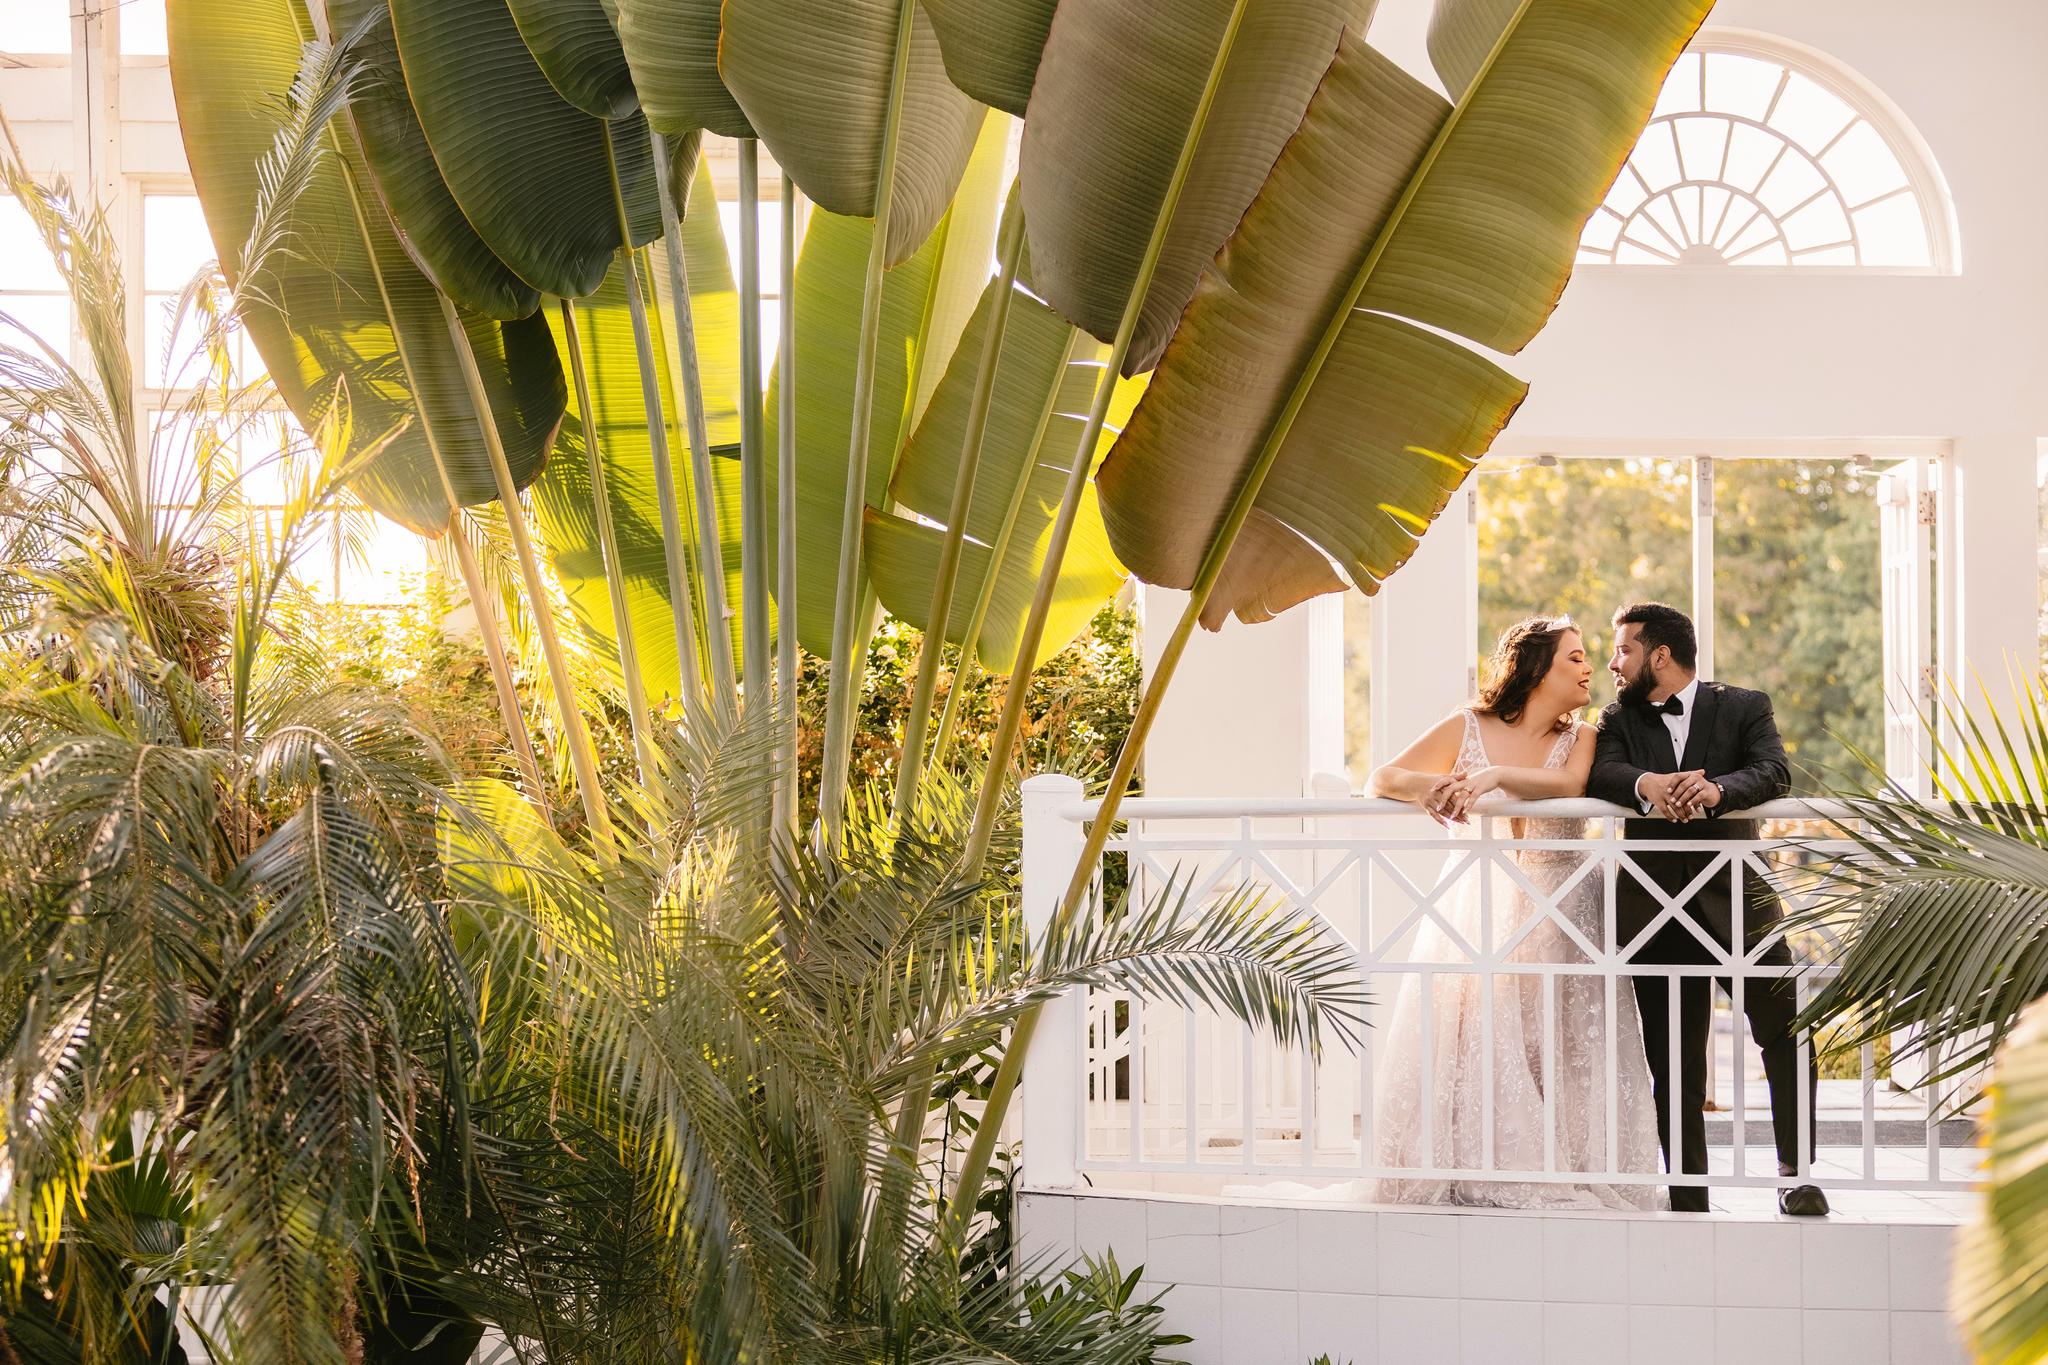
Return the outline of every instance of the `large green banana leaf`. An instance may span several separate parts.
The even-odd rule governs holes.
[[[584,113],[603,119],[624,119],[638,108],[638,99],[616,30],[599,0],[507,0],[519,33],[541,70],[562,97]]]
[[[1427,49],[1445,89],[1460,98],[1484,65],[1489,53],[1518,10],[1521,0],[1439,0],[1433,9],[1427,35]]]
[[[829,658],[835,597],[865,265],[874,230],[872,221],[814,210],[799,254],[795,280],[796,460],[797,637],[805,650]],[[922,397],[935,389],[965,327],[990,266],[1004,149],[1003,120],[991,118],[942,224],[911,258],[885,275],[875,362],[872,436],[865,494],[869,507],[884,506],[899,447],[922,413]],[[770,382],[764,446],[776,450],[780,426],[780,366]],[[769,506],[777,505],[780,477],[773,461],[769,467]]]
[[[1975,1359],[1987,1365],[2021,1365],[2042,1360],[2048,1349],[2048,1296],[2042,1293],[2043,1266],[2048,1266],[2048,1003],[2037,1002],[2026,1009],[1998,1057],[1990,1093],[1984,1202],[1980,1214],[1959,1240],[1953,1288],[1954,1303],[1975,1349]]]
[[[929,16],[950,77],[962,91],[998,109],[1019,116],[1024,114],[1058,0],[924,0],[923,8]]]
[[[991,570],[995,573],[990,605],[977,638],[977,654],[986,672],[1001,675],[1011,670],[1074,452],[1106,357],[1106,348],[1070,326],[1047,306],[1020,290],[1012,300],[966,522],[958,583],[945,634],[950,643],[961,644]],[[889,492],[911,516],[869,511],[864,551],[871,580],[890,614],[927,629],[931,595],[971,406],[979,358],[994,307],[997,282],[991,282],[898,466]],[[1064,648],[1123,583],[1124,571],[1111,552],[1092,488],[1085,491],[1034,666]],[[1105,452],[1144,388],[1142,379],[1120,381],[1097,450]],[[1018,516],[1005,542],[1001,532],[1020,479],[1029,479]],[[993,549],[1001,540],[1005,552],[997,564]]]
[[[1178,0],[1169,13],[1153,0],[1063,0],[1054,15],[1030,99],[1019,176],[1038,293],[1078,326],[1107,342],[1115,337],[1173,172],[1232,12],[1234,0]],[[1130,375],[1155,366],[1202,272],[1244,213],[1301,117],[1347,26],[1362,32],[1374,0],[1259,0],[1246,10],[1151,281],[1123,370]]]
[[[434,287],[401,248],[343,131],[335,128],[332,145],[342,152],[322,159],[293,211],[291,247],[257,264],[245,285],[244,323],[281,396],[303,425],[314,426],[337,384],[346,385],[357,441],[366,444],[417,417],[377,458],[357,489],[378,510],[422,534],[444,530],[451,514],[429,437],[437,444],[457,500],[466,505],[494,500],[498,488]],[[303,12],[288,0],[170,0],[168,15],[173,90],[195,187],[224,271],[237,281],[259,198],[259,164],[270,148],[310,30]],[[464,321],[516,484],[530,483],[546,460],[566,403],[564,379],[544,323],[537,318],[499,324],[468,315]]]
[[[718,50],[718,73],[771,153],[814,204],[838,216],[873,217],[879,183],[885,111],[893,78],[900,0],[725,0]],[[913,9],[910,51],[903,93],[886,259],[893,265],[905,260],[924,243],[952,201],[984,122],[985,109],[951,84],[929,18],[920,7]]]
[[[483,242],[448,191],[408,98],[386,0],[326,0],[332,31],[340,35],[370,23],[354,50],[367,69],[349,102],[349,117],[378,193],[408,254],[428,279],[460,307],[495,318],[524,318],[539,308],[540,293],[515,275]]]
[[[576,305],[578,334],[593,404],[630,622],[643,683],[651,699],[680,696],[680,679],[659,505],[632,323],[622,270],[616,266],[600,290]],[[535,488],[535,511],[551,567],[566,594],[580,629],[610,670],[618,667],[616,631],[589,476],[581,414],[573,414],[565,424],[559,450]],[[714,442],[735,437],[739,306],[708,168],[699,161],[682,222],[683,246]],[[714,460],[730,601],[739,600],[738,462]],[[687,460],[673,457],[680,444],[670,442],[681,524],[693,528]],[[652,252],[654,293],[666,299],[668,283],[660,252]],[[668,414],[678,410],[663,366],[662,397]],[[566,345],[558,315],[550,311],[557,344]],[[738,647],[736,618],[730,646]]]
[[[665,133],[680,134],[701,128],[725,137],[752,137],[752,127],[718,73],[721,0],[616,0],[618,33],[644,111],[651,125]]]
[[[1119,556],[1146,582],[1189,587],[1269,440],[1278,451],[1202,618],[1213,629],[1231,610],[1250,622],[1342,585],[1332,561],[1368,593],[1399,566],[1519,403],[1525,386],[1455,337],[1512,355],[1540,329],[1568,278],[1581,226],[1611,183],[1648,116],[1664,76],[1703,19],[1711,0],[1527,0],[1456,110],[1361,42],[1348,37],[1296,135],[1199,290],[1145,397],[1097,476],[1106,524]]]
[[[592,292],[603,282],[621,240],[607,147],[615,154],[635,246],[657,238],[661,228],[648,128],[640,113],[607,124],[563,100],[526,45],[505,0],[391,0],[390,7],[410,100],[446,185],[482,240],[522,279],[543,293],[576,298]]]

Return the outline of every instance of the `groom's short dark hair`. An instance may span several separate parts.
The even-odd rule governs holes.
[[[1667,647],[1674,662],[1688,670],[1696,668],[1697,648],[1694,625],[1686,614],[1660,601],[1627,604],[1614,613],[1613,624],[1617,627],[1630,624],[1639,626],[1639,637],[1646,652],[1652,652],[1660,646]]]

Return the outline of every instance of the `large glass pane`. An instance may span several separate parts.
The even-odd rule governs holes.
[[[146,195],[143,207],[144,289],[152,291],[181,291],[200,267],[215,258],[214,248],[196,195]]]
[[[1877,475],[1848,461],[1724,460],[1715,464],[1715,670],[1720,680],[1770,692],[1799,795],[1822,791],[1829,776],[1854,775],[1862,767],[1844,744],[1875,757],[1884,754],[1883,630]]]
[[[45,55],[68,54],[71,47],[70,4],[65,0],[6,0],[0,6],[0,51],[20,55]]]
[[[0,196],[0,291],[64,291],[65,282],[27,210],[11,197]]]
[[[59,294],[13,294],[0,291],[0,310],[14,325],[0,324],[0,343],[26,350],[35,355],[38,361],[47,364],[49,358],[37,351],[31,338],[41,342],[60,358],[69,355],[70,305],[68,296]]]
[[[1553,465],[1510,466],[1478,476],[1478,535],[1479,653],[1483,659],[1503,629],[1525,616],[1568,614],[1580,621],[1593,659],[1605,664],[1612,614],[1623,603],[1655,599],[1691,609],[1691,474],[1689,462],[1651,459],[1565,459]],[[1595,704],[1609,699],[1604,681],[1595,681]]]
[[[162,56],[168,53],[165,0],[122,0],[120,11],[120,48],[123,56]]]

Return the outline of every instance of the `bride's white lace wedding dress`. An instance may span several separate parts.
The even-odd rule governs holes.
[[[1608,1003],[1605,979],[1594,974],[1555,977],[1552,1056],[1544,1058],[1543,976],[1493,974],[1490,1009],[1480,972],[1452,971],[1433,974],[1404,973],[1375,1061],[1374,1164],[1385,1168],[1485,1169],[1487,1014],[1491,1016],[1493,1170],[1545,1170],[1545,1085],[1551,1084],[1557,1172],[1607,1170]],[[1497,864],[1468,870],[1438,904],[1445,924],[1476,954],[1513,944],[1512,961],[1585,963],[1589,957],[1552,918],[1527,925],[1541,910],[1509,870]],[[1379,1202],[1534,1208],[1655,1209],[1668,1203],[1662,1186],[1386,1177],[1372,1196]],[[1625,979],[1616,982],[1614,1004],[1617,1138],[1615,1170],[1656,1179],[1660,1166],[1653,1097],[1633,990]],[[1556,912],[1596,948],[1604,947],[1604,891],[1598,869],[1589,871],[1559,897]],[[1529,885],[1549,897],[1573,878],[1587,853],[1566,849],[1524,849],[1508,855]],[[1466,962],[1472,958],[1434,919],[1424,918],[1407,961]],[[1476,715],[1466,711],[1464,741],[1455,771],[1461,773],[1489,764]],[[1532,839],[1584,838],[1583,820],[1530,819],[1522,836]],[[1544,766],[1561,767],[1571,752],[1575,731],[1562,732]],[[1491,915],[1483,914],[1480,876],[1491,878]],[[1446,877],[1473,851],[1458,850],[1446,861]],[[1477,821],[1454,830],[1453,838],[1476,838]],[[1426,1048],[1422,1006],[1434,998]]]

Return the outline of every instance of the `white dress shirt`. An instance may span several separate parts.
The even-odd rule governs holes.
[[[1672,737],[1674,752],[1681,765],[1693,718],[1700,679],[1695,677],[1675,695],[1681,704],[1681,713],[1660,712],[1660,718]],[[1653,804],[1641,796],[1641,785],[1643,778],[1639,777],[1636,790],[1642,811],[1647,814],[1653,809]]]

